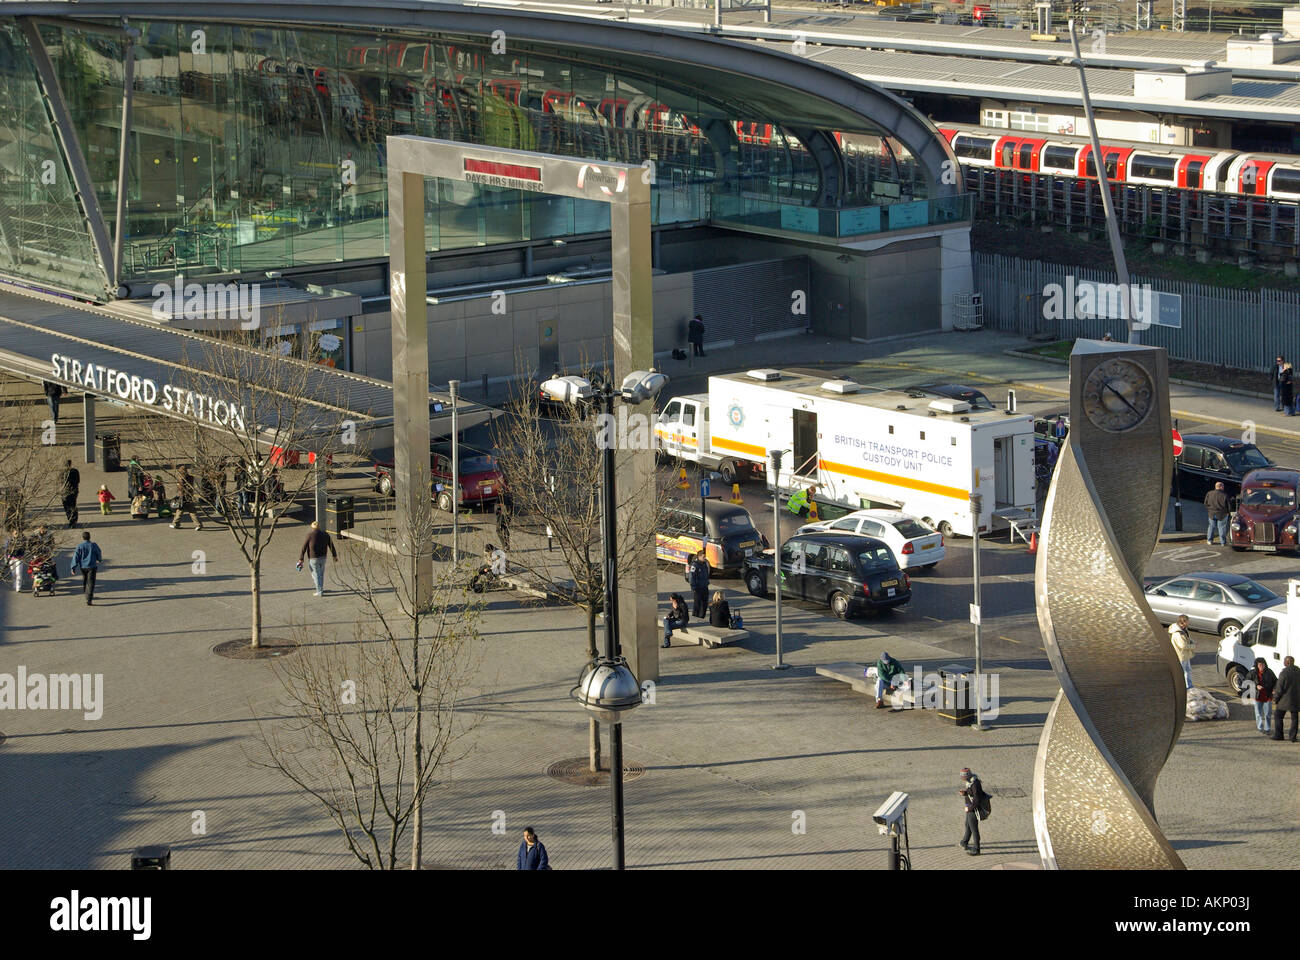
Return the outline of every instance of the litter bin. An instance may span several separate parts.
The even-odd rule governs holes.
[[[337,535],[354,526],[354,498],[350,496],[332,496],[327,498],[326,524],[328,532]]]
[[[964,672],[960,673],[940,671],[942,686],[942,702],[938,712],[941,717],[952,720],[955,726],[972,725],[975,721],[975,711],[972,699],[971,685],[969,675]]]
[[[132,855],[131,870],[165,870],[170,869],[171,852],[169,847],[165,845],[137,847]]]
[[[97,456],[101,469],[106,472],[117,472],[121,470],[121,463],[120,436],[116,434],[96,435],[97,447]]]

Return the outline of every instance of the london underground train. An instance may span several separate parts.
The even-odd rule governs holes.
[[[1107,178],[1112,182],[1171,187],[1266,198],[1295,202],[1300,200],[1300,156],[1249,153],[1205,147],[1180,147],[1105,140],[1101,144]],[[966,125],[940,124],[939,128],[962,164],[1091,179],[1096,179],[1096,162],[1089,138],[1063,135],[1036,136],[1023,131],[1007,131]]]

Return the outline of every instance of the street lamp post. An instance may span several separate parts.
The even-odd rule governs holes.
[[[971,619],[974,625],[975,635],[975,699],[976,729],[984,730],[980,706],[980,685],[982,681],[982,624],[980,562],[980,517],[982,510],[982,494],[972,493],[970,497],[972,520],[973,555],[973,602],[971,608]]]
[[[451,490],[452,518],[452,562],[454,566],[459,560],[459,470],[458,401],[459,380],[452,379],[448,381],[451,406],[451,424],[452,436],[451,440],[452,462]]]
[[[773,450],[770,455],[773,468],[773,541],[774,547],[773,560],[775,603],[776,662],[772,669],[781,670],[789,669],[790,665],[783,662],[782,630],[782,597],[781,584],[782,576],[780,568],[781,556],[781,539],[779,526],[780,510],[779,476],[783,457],[783,451]]]
[[[621,871],[625,866],[623,768],[621,719],[642,702],[640,685],[621,652],[619,637],[617,568],[617,512],[613,431],[604,434],[611,439],[603,444],[601,492],[602,498],[601,526],[604,545],[603,566],[605,641],[604,655],[587,664],[572,694],[587,710],[610,726],[611,825],[614,850],[614,868]],[[575,377],[553,378],[543,385],[543,391],[552,398],[574,401],[594,396],[599,402],[602,415],[612,418],[615,396],[637,405],[656,395],[667,382],[667,377],[653,371],[633,371],[617,391],[608,379],[594,392],[590,383]],[[594,429],[602,430],[598,421]]]

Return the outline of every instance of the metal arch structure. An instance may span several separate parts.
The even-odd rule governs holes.
[[[1071,428],[1045,503],[1035,575],[1036,608],[1046,650],[1062,687],[1046,719],[1035,761],[1032,805],[1035,831],[1043,864],[1050,869],[1182,869],[1184,865],[1157,824],[1153,802],[1156,780],[1177,742],[1185,716],[1185,680],[1167,635],[1145,601],[1141,578],[1163,524],[1172,469],[1167,356],[1164,349],[1080,340],[1070,358]],[[1126,359],[1145,369],[1155,386],[1152,406],[1144,421],[1124,432],[1107,432],[1090,422],[1083,405],[1086,378],[1101,362]]]
[[[653,323],[650,186],[642,166],[588,161],[576,158],[407,135],[388,137],[391,320],[394,400],[394,467],[396,476],[408,479],[397,484],[397,531],[413,531],[429,494],[429,372],[425,216],[425,180],[433,178],[500,186],[609,204],[611,225],[613,366],[616,381],[653,364]],[[618,504],[619,522],[636,525],[629,534],[637,546],[619,576],[619,636],[634,673],[641,680],[658,680],[658,650],[655,609],[658,594],[652,515],[633,509],[630,502],[654,475],[653,451],[620,449],[615,452],[616,474],[624,496]],[[428,549],[407,549],[401,555],[418,558],[410,572],[414,597],[431,596],[432,558]]]
[[[906,146],[924,175],[929,197],[958,196],[962,191],[957,158],[933,124],[906,101],[869,81],[799,55],[720,38],[642,24],[616,23],[500,7],[478,7],[413,0],[386,0],[380,5],[359,4],[352,0],[304,0],[294,4],[253,0],[218,0],[204,4],[202,21],[238,24],[383,29],[399,32],[452,32],[485,38],[498,28],[510,39],[586,49],[601,57],[621,54],[655,64],[658,81],[674,86],[673,69],[715,71],[752,84],[748,94],[757,108],[770,105],[773,118],[784,117],[795,100],[804,114],[800,125],[833,130],[852,114]],[[7,0],[3,12],[7,16],[49,16],[119,22],[121,17],[174,20],[178,12],[173,0]]]

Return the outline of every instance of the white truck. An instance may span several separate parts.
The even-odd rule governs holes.
[[[1286,604],[1267,608],[1250,620],[1239,630],[1230,628],[1221,640],[1217,659],[1219,670],[1236,693],[1243,693],[1243,685],[1257,658],[1264,658],[1267,666],[1276,676],[1284,667],[1285,658],[1289,656],[1300,658],[1300,579],[1289,579],[1286,589]]]
[[[786,493],[817,483],[816,501],[854,508],[889,505],[921,518],[945,534],[974,535],[970,498],[975,491],[983,495],[978,523],[982,533],[1009,526],[1011,520],[1034,525],[1036,509],[1033,418],[1028,415],[1008,415],[999,410],[974,411],[963,401],[913,398],[900,391],[869,389],[847,380],[827,380],[816,372],[761,370],[710,377],[708,394],[673,397],[666,404],[654,427],[655,447],[665,455],[691,461],[720,472],[727,483],[735,483],[748,474],[765,474],[768,487]],[[779,474],[772,469],[772,451],[784,452]]]

